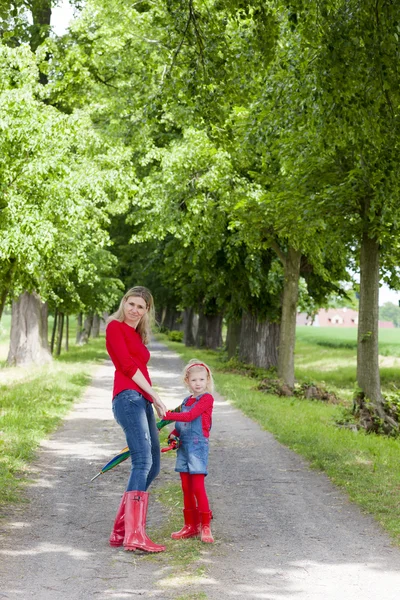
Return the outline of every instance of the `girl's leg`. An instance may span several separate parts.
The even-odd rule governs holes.
[[[199,512],[204,513],[209,512],[209,503],[205,487],[205,474],[194,474],[190,475],[191,483],[191,488],[196,499]]]
[[[147,477],[146,484],[146,491],[160,472],[161,460],[161,456],[159,436],[159,432],[157,428],[156,423],[153,406],[150,402],[146,402],[146,412],[149,432],[150,436],[151,450],[151,455],[152,461],[150,470]]]
[[[184,508],[190,510],[196,509],[196,501],[191,482],[191,477],[192,477],[189,473],[181,472],[180,475],[183,494],[183,498]]]
[[[113,402],[113,411],[115,419],[124,431],[130,452],[132,467],[126,491],[146,491],[146,484],[149,473],[152,466],[152,455],[151,440],[146,408],[147,400],[140,394],[133,390],[125,390],[116,396]]]
[[[180,531],[174,532],[170,535],[174,539],[183,539],[197,536],[200,532],[199,519],[199,514],[197,509],[195,497],[191,485],[191,475],[185,471],[180,473],[183,494],[184,510],[183,508],[184,521],[184,525]]]

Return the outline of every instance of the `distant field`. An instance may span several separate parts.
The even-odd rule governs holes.
[[[356,349],[357,345],[357,328],[321,327],[297,326],[296,335],[298,342],[304,342],[316,344],[324,347]],[[380,354],[386,356],[400,356],[400,328],[392,329],[379,329],[379,346]]]

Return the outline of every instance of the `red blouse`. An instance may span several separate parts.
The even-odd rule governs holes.
[[[167,412],[164,418],[165,420],[169,420],[181,422],[191,422],[201,415],[202,419],[202,425],[203,435],[208,438],[212,422],[212,414],[214,399],[212,395],[206,392],[190,411],[178,413],[170,411]],[[196,397],[191,396],[189,400],[187,401],[186,406],[191,406],[195,403]],[[171,435],[178,435],[175,429],[171,433]]]
[[[135,329],[124,322],[113,320],[108,325],[106,329],[106,345],[107,351],[115,367],[113,394],[113,398],[122,391],[129,389],[135,390],[142,394],[146,399],[152,402],[152,398],[141,389],[132,379],[138,368],[151,385],[150,377],[147,368],[147,364],[150,358],[150,353],[147,348],[143,343],[140,335]]]

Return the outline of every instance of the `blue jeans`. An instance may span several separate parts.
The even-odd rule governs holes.
[[[137,391],[128,389],[116,395],[113,401],[113,410],[114,418],[124,431],[131,458],[131,471],[126,491],[146,491],[160,471],[160,449],[159,434],[156,424],[152,403],[148,401]]]

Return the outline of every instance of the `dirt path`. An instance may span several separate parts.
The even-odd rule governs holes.
[[[215,407],[208,490],[214,513],[213,530],[217,542],[212,546],[203,545],[202,564],[206,566],[207,576],[189,584],[171,577],[166,555],[148,557],[108,547],[107,538],[127,476],[127,469],[123,466],[89,484],[90,479],[104,462],[125,445],[122,433],[111,417],[110,402],[113,368],[107,365],[99,369],[81,403],[77,404],[58,431],[44,443],[35,464],[35,478],[28,490],[29,503],[12,509],[8,518],[1,523],[0,548],[0,599],[21,600],[120,600],[141,597],[147,598],[219,600],[233,598],[286,600],[398,600],[400,585],[400,550],[391,546],[390,541],[371,518],[363,515],[324,476],[309,469],[303,460],[276,442],[274,438],[218,396]],[[183,399],[184,389],[178,382],[182,364],[178,356],[154,342],[152,350],[152,377],[171,409]],[[152,499],[149,511],[149,526],[155,528],[167,518],[164,509]],[[174,476],[172,460],[163,460],[158,485]]]

